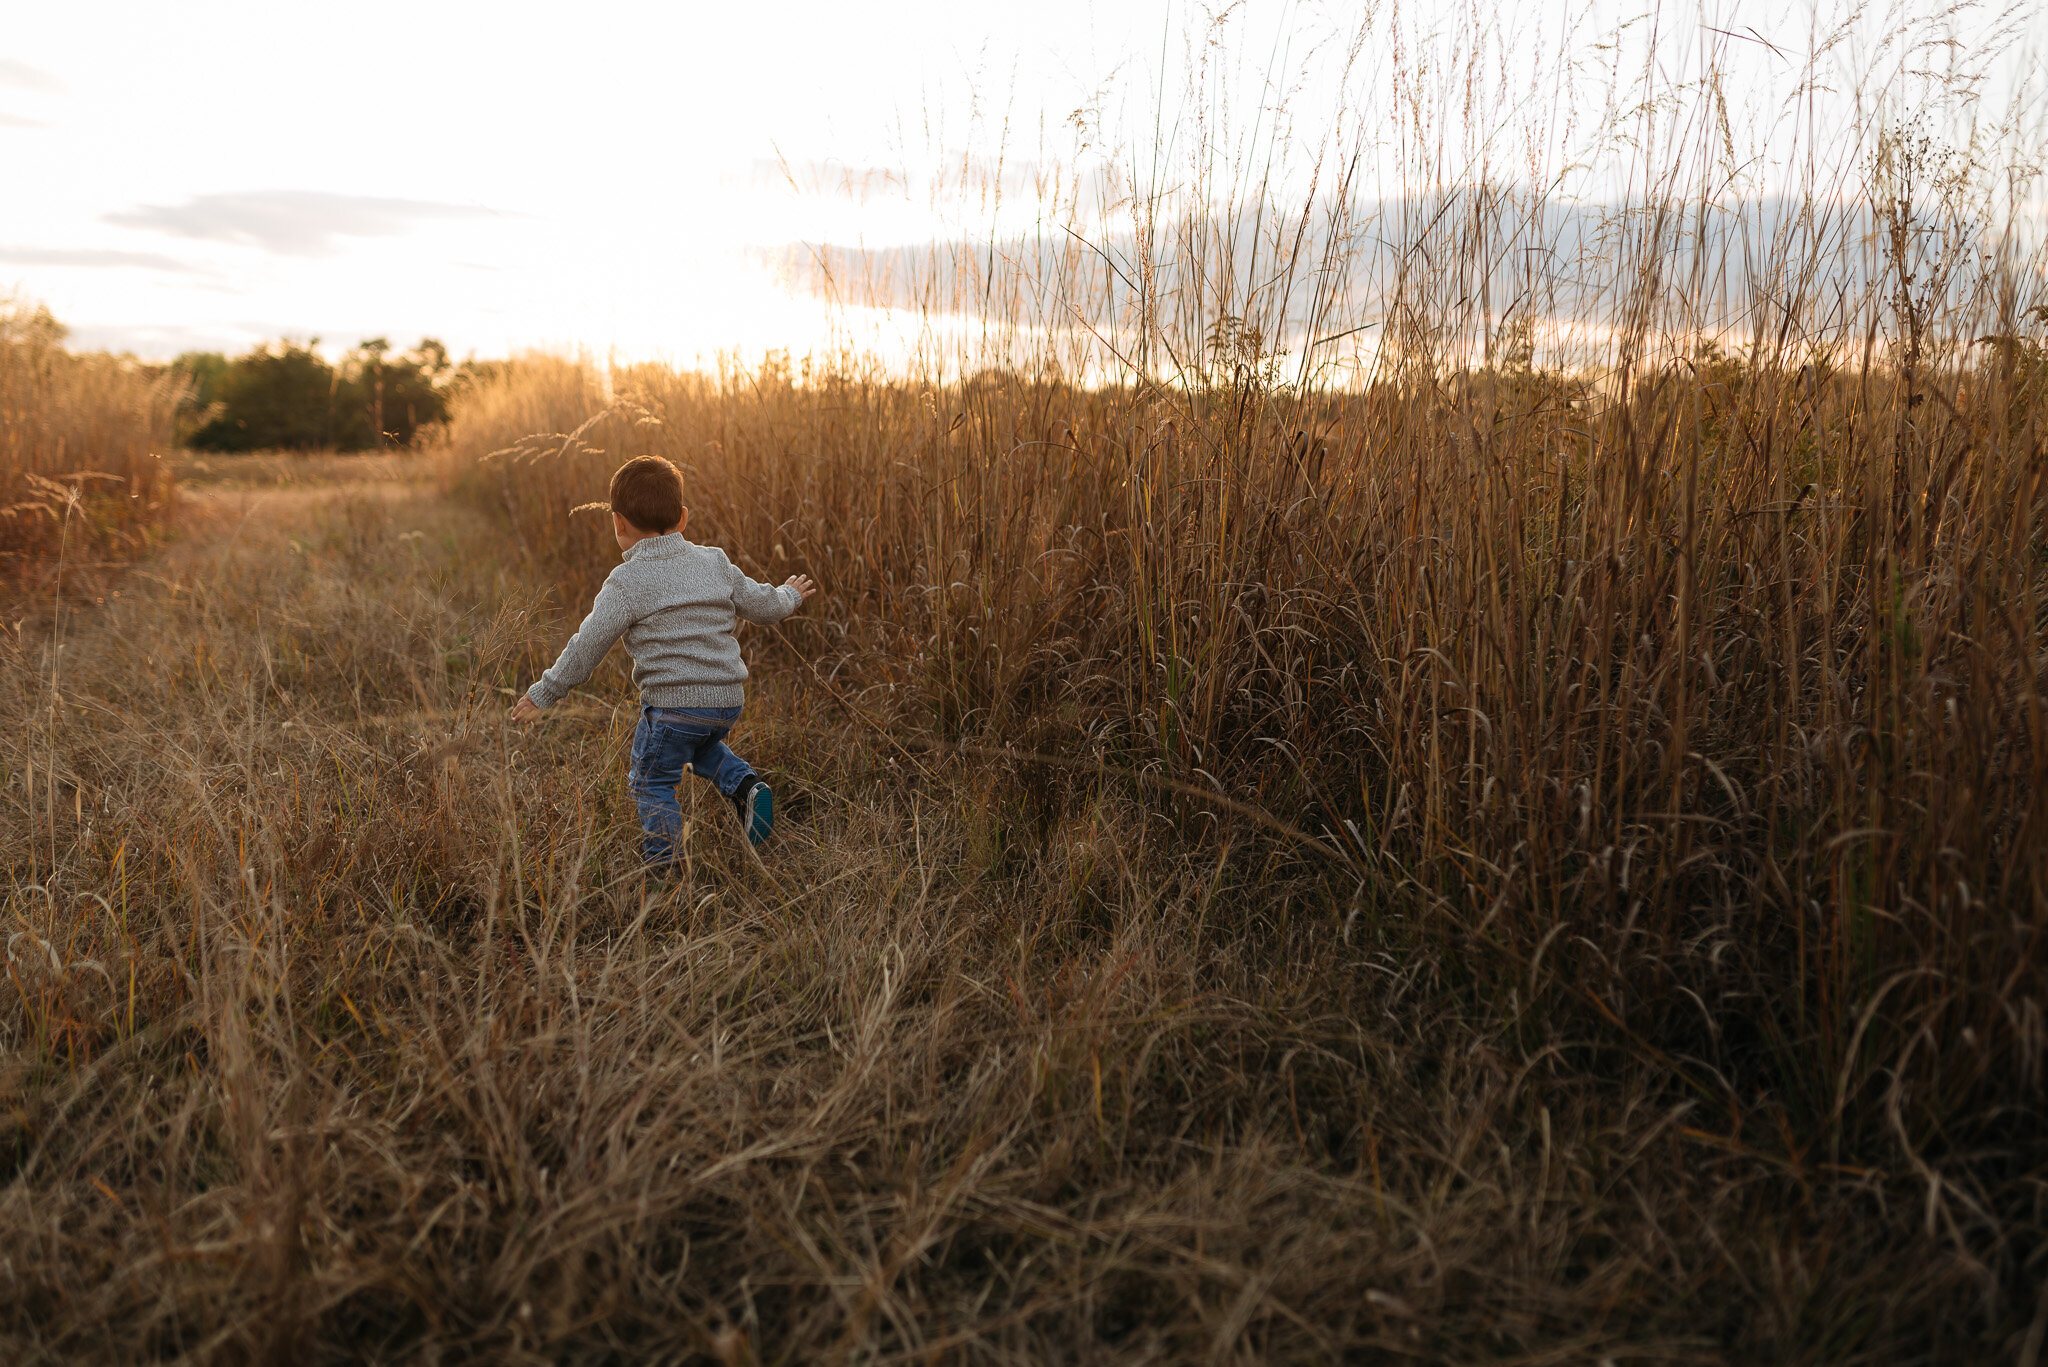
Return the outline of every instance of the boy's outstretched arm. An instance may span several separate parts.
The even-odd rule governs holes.
[[[585,682],[611,647],[634,621],[634,614],[623,592],[608,579],[597,595],[592,608],[553,664],[512,707],[512,720],[531,723],[571,689]]]
[[[733,588],[733,600],[737,616],[743,620],[763,624],[770,624],[780,621],[798,609],[806,599],[817,592],[816,585],[805,575],[795,575],[778,587],[752,580],[735,566],[729,566]]]

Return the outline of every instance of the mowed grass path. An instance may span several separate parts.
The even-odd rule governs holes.
[[[761,670],[738,742],[777,782],[785,820],[758,865],[723,805],[689,788],[686,875],[652,890],[638,878],[623,759],[634,711],[621,660],[533,732],[507,728],[504,707],[570,629],[480,513],[442,501],[423,466],[218,461],[189,471],[182,537],[134,573],[22,608],[0,664],[27,720],[0,733],[9,987],[0,1001],[0,1357],[7,1361],[1491,1361],[1851,1360],[1909,1341],[1938,1354],[1969,1330],[1971,1271],[1895,1203],[1907,1190],[1891,1174],[1790,1172],[1690,1123],[1692,1102],[1611,1045],[1520,1042],[1454,965],[1346,927],[1341,901],[1246,840],[1193,841],[1117,781],[947,754],[883,726],[801,670]]]

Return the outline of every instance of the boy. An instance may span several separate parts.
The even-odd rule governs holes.
[[[723,741],[741,714],[747,670],[734,635],[736,617],[768,625],[786,618],[817,590],[808,576],[796,575],[777,588],[749,579],[717,548],[695,545],[681,536],[688,519],[679,471],[664,458],[643,455],[620,466],[610,481],[609,504],[623,563],[607,577],[582,625],[555,662],[512,708],[512,720],[528,724],[589,676],[613,643],[623,635],[643,707],[633,740],[629,781],[644,832],[643,850],[650,866],[669,864],[681,819],[675,792],[687,765],[734,803],[749,843],[759,846],[773,827],[772,792]]]

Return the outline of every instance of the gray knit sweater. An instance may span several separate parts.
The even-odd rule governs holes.
[[[642,539],[626,551],[597,594],[591,610],[555,663],[527,692],[536,705],[545,709],[587,679],[615,641],[623,635],[643,704],[663,708],[727,708],[742,706],[747,672],[734,633],[736,618],[765,624],[780,621],[801,606],[802,598],[793,586],[772,587],[745,576],[719,548],[695,545],[676,532]]]

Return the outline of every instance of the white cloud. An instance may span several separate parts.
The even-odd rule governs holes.
[[[106,249],[41,247],[22,245],[0,245],[0,262],[29,266],[96,268],[138,268],[187,274],[195,269],[189,264],[165,255]]]
[[[38,92],[53,93],[63,90],[62,84],[46,72],[17,60],[0,58],[0,84]]]
[[[298,190],[263,190],[199,195],[175,205],[144,205],[102,216],[112,225],[153,230],[187,238],[253,246],[281,255],[318,256],[334,253],[339,237],[379,237],[401,235],[423,221],[494,216],[482,207],[431,201]]]

